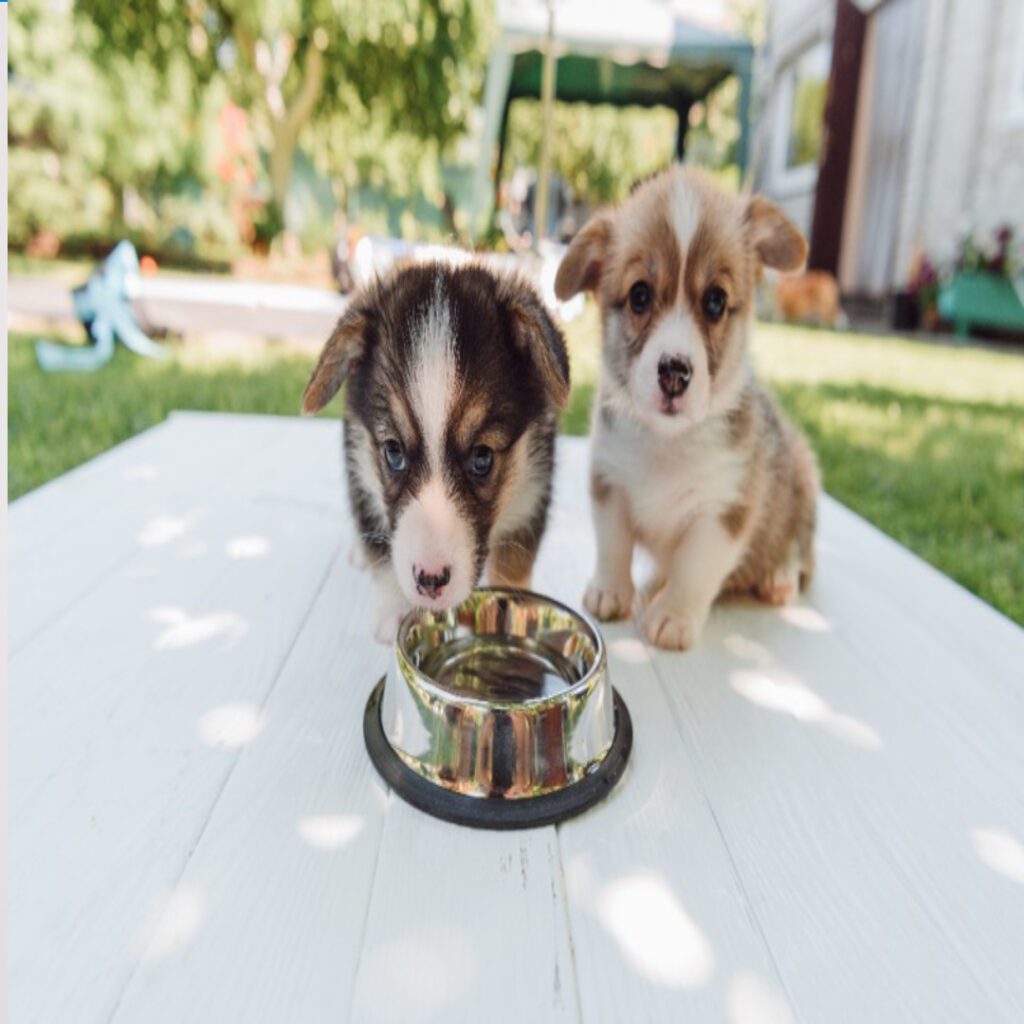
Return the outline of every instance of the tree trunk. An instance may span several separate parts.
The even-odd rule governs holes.
[[[294,102],[279,114],[275,114],[274,109],[278,104],[267,102],[271,129],[271,147],[269,163],[272,202],[279,217],[278,223],[284,225],[285,204],[294,160],[294,156],[301,130],[310,118],[322,92],[324,79],[323,55],[315,44],[311,44],[306,53],[303,78]],[[267,93],[280,87],[280,83],[267,82]]]

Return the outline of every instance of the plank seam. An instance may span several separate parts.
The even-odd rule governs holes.
[[[868,812],[868,806],[847,783],[843,772],[835,768],[820,748],[820,736],[810,734],[807,739],[822,764],[826,765],[847,794],[850,803],[854,806],[866,829],[872,836],[881,855],[905,886],[908,893],[943,938],[946,944],[962,964],[982,996],[990,996],[989,983],[977,974],[972,953],[956,938],[956,928],[946,920],[939,907],[934,906],[926,900],[918,880],[905,869],[900,857],[895,856],[891,846],[893,842],[907,853],[907,862],[913,861],[913,850],[908,850],[895,830],[887,833],[872,818]],[[839,628],[834,634],[851,657],[870,672],[885,672],[868,661]],[[1012,1006],[1015,999],[1014,993],[1000,985],[1000,998]],[[894,682],[887,674],[885,679]]]
[[[118,573],[139,555],[138,551],[129,549],[103,572],[92,580],[77,594],[53,613],[50,618],[36,626],[34,630],[15,644],[9,651],[9,663],[26,648],[35,642],[38,637],[60,622],[73,610],[89,598],[91,594]]]
[[[358,982],[364,957],[370,917],[374,902],[385,833],[391,817],[391,808],[396,798],[391,788],[387,786],[387,803],[378,835],[368,897],[359,938],[358,955],[352,977],[352,983],[345,1023],[350,1024],[354,1010],[355,999],[358,988]]]
[[[668,684],[660,670],[658,657],[652,654],[650,664],[657,680],[676,732],[676,738],[682,747],[693,778],[700,791],[702,800],[707,808],[728,860],[729,869],[742,900],[747,917],[764,950],[779,985],[796,1020],[805,1020],[784,977],[762,923],[753,905],[752,899],[703,780],[703,774],[698,768],[686,738],[686,733],[680,720],[676,703],[667,691]],[[646,638],[640,636],[641,641],[650,652],[650,646]],[[689,704],[685,693],[680,693],[680,699]],[[640,631],[635,622],[634,627],[639,636]]]
[[[303,616],[297,623],[293,636],[271,677],[271,681],[260,699],[259,708],[264,710],[282,676],[315,605],[323,592],[331,573],[343,550],[343,545],[339,542],[326,562],[324,571],[313,591]],[[246,752],[244,747],[237,754],[226,772],[209,807],[207,815],[187,852],[172,889],[178,888],[186,873],[189,865],[215,815],[217,807],[231,779],[234,775]],[[108,1018],[108,1024],[115,1020],[128,990],[146,954],[144,949],[137,957],[123,984]]]
[[[576,958],[576,949],[572,926],[572,916],[569,911],[568,887],[565,872],[561,839],[562,835],[561,825],[556,825],[555,830],[555,842],[558,864],[558,877],[561,884],[561,906],[566,929],[576,1008],[576,1019],[582,1024],[583,1020],[583,1013],[581,995],[579,984],[579,973]]]

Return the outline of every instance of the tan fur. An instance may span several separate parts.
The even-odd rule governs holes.
[[[491,552],[489,577],[492,585],[523,589],[529,589],[535,557],[535,553],[518,545],[499,542]]]
[[[832,274],[822,271],[808,271],[801,275],[779,277],[775,286],[775,303],[777,315],[786,322],[811,323],[835,328],[841,316],[838,282]]]
[[[675,167],[639,187],[621,208],[601,212],[574,240],[556,277],[556,292],[563,300],[584,289],[594,290],[602,308],[605,366],[594,424],[591,488],[599,545],[599,564],[583,601],[601,619],[629,613],[634,591],[629,568],[634,543],[648,547],[659,569],[653,597],[643,617],[644,632],[658,646],[686,648],[696,641],[712,600],[725,594],[746,593],[775,604],[788,599],[809,582],[813,567],[813,539],[818,473],[811,449],[754,378],[747,353],[755,286],[763,266],[791,271],[806,257],[806,241],[776,206],[758,196],[748,201],[726,195],[705,176]],[[694,360],[694,376],[678,410],[648,408],[644,374],[656,367],[659,353],[700,353]],[[628,296],[637,280],[649,284],[653,295],[649,308],[634,312]],[[727,313],[718,321],[704,309],[704,299],[713,288],[724,292]],[[700,387],[700,404],[690,416],[684,404]]]

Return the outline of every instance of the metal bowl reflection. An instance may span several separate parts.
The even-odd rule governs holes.
[[[596,770],[610,750],[616,733],[616,717],[602,636],[587,618],[556,602],[529,592],[482,588],[458,607],[442,612],[415,610],[401,624],[380,705],[380,723],[388,744],[405,765],[424,780],[457,794],[513,800],[536,797],[566,789]]]

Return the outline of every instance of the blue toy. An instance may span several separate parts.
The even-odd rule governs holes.
[[[114,248],[100,267],[91,275],[86,284],[74,290],[72,294],[76,315],[87,331],[91,344],[79,347],[40,340],[36,343],[37,360],[44,371],[64,370],[86,372],[98,370],[110,360],[113,354],[115,340],[119,339],[126,347],[138,354],[152,358],[166,358],[167,352],[144,333],[137,323],[130,302],[130,294],[134,291],[140,276],[138,255],[133,245],[125,239]]]

